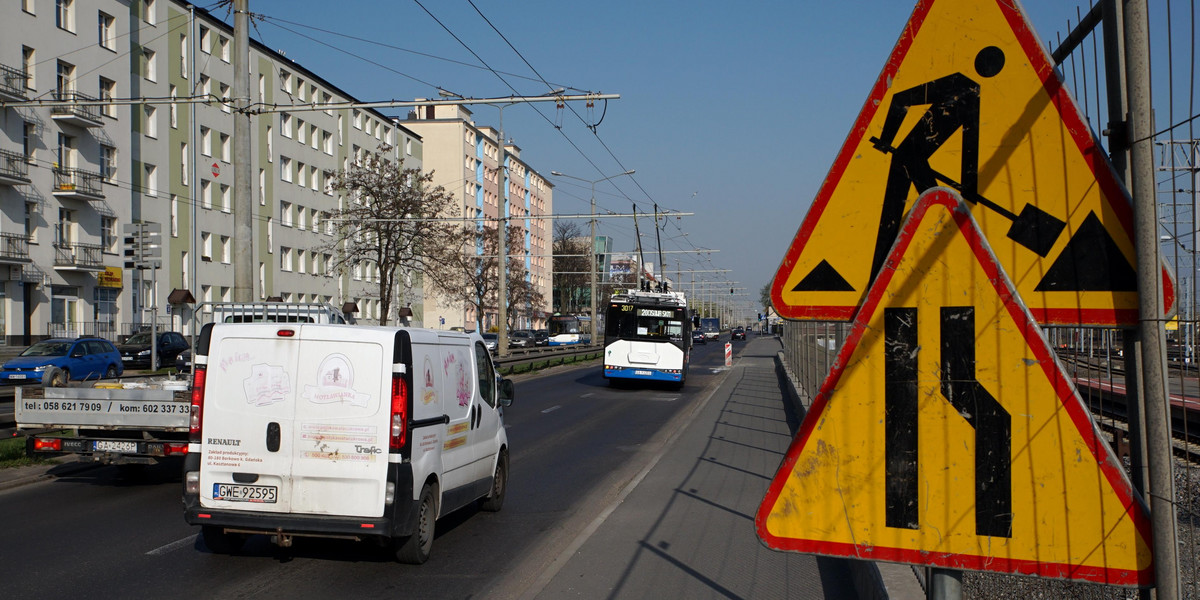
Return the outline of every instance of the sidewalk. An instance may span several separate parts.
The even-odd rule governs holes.
[[[888,565],[881,570],[873,563],[774,551],[764,546],[755,533],[754,517],[800,421],[803,409],[789,400],[788,379],[775,359],[781,344],[773,337],[752,337],[718,387],[700,403],[661,456],[625,489],[623,494],[573,546],[574,552],[556,562],[530,589],[527,598],[878,598],[921,599],[925,596],[908,566]]]
[[[50,459],[54,462],[46,464],[7,468],[0,469],[0,491],[6,490],[41,481],[72,474],[95,467],[97,463],[89,463],[79,462],[74,454]]]

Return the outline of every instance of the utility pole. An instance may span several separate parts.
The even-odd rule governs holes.
[[[234,0],[234,54],[233,59],[234,81],[233,97],[234,109],[233,114],[234,224],[233,249],[234,277],[233,298],[234,302],[251,302],[254,298],[253,279],[254,267],[250,162],[251,158],[250,129],[250,116],[247,110],[250,104],[249,53],[249,0]],[[199,183],[192,181],[193,187]]]
[[[1162,268],[1159,263],[1157,203],[1153,148],[1154,127],[1152,118],[1148,10],[1145,0],[1123,0],[1126,83],[1129,106],[1128,133],[1130,156],[1130,191],[1133,197],[1142,367],[1142,387],[1147,437],[1150,513],[1153,530],[1153,548],[1156,592],[1158,600],[1176,600],[1180,598],[1176,520],[1174,501],[1173,458],[1170,407],[1167,401],[1164,374],[1165,352],[1162,291]]]

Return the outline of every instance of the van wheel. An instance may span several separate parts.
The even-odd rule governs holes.
[[[208,525],[202,526],[201,535],[205,545],[214,553],[225,554],[231,554],[239,551],[246,541],[246,535],[235,533],[227,533],[221,527]]]
[[[508,457],[506,452],[501,452],[498,457],[496,469],[493,479],[490,495],[484,499],[480,506],[482,510],[492,512],[498,512],[502,507],[504,502],[507,485],[508,473]]]
[[[412,535],[395,541],[394,550],[397,561],[408,564],[422,564],[427,561],[431,553],[435,530],[436,510],[432,489],[427,483],[422,490],[417,510],[417,523]]]

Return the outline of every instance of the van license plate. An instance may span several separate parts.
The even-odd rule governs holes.
[[[99,440],[94,442],[93,450],[99,452],[137,452],[137,443],[130,441],[115,441]]]
[[[277,497],[277,488],[273,486],[230,484],[219,483],[213,485],[213,499],[218,500],[234,502],[276,503]]]

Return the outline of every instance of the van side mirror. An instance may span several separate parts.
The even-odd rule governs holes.
[[[509,379],[505,378],[500,381],[499,390],[499,405],[506,407],[511,406],[515,396],[515,391],[513,382]]]

